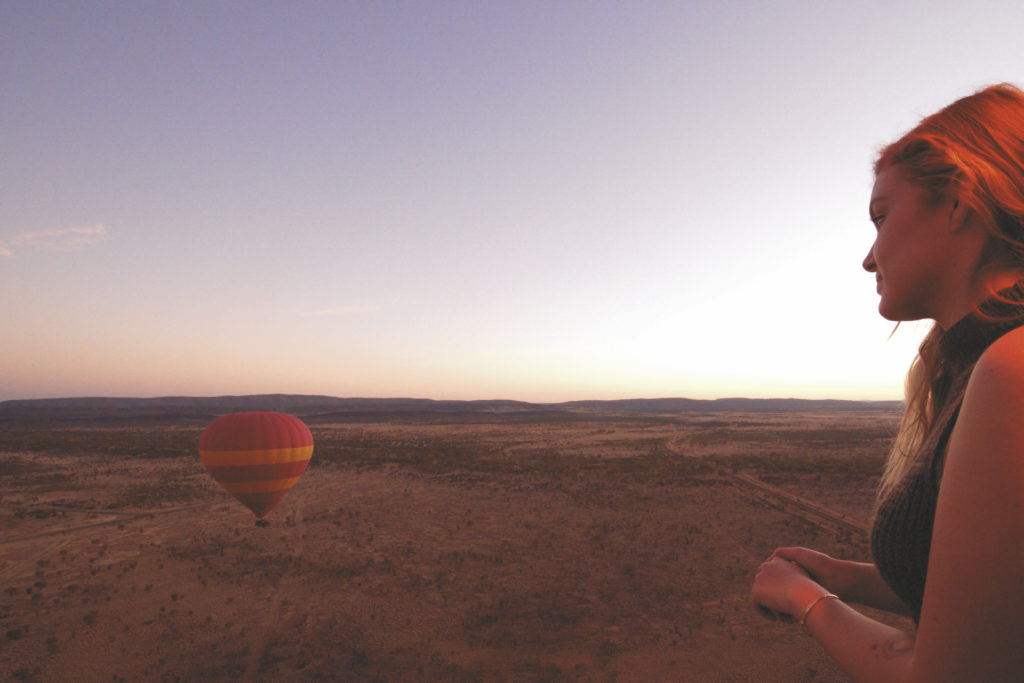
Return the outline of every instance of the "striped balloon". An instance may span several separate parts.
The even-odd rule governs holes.
[[[313,452],[313,440],[310,431],[302,421],[290,415],[274,412],[242,412],[219,417],[204,430],[199,441],[200,458],[210,475],[223,487],[261,519],[279,502],[295,483],[307,466]]]

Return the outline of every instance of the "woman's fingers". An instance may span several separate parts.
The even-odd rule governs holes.
[[[792,548],[781,548],[776,551],[774,556],[776,556],[796,564],[800,566],[811,574],[817,575],[827,571],[829,565],[832,561],[831,557],[823,553],[802,547],[794,547]]]

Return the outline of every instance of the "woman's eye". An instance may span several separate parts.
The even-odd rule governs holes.
[[[881,214],[877,214],[870,218],[871,222],[875,225],[876,229],[880,228],[881,224],[885,217],[885,216]]]

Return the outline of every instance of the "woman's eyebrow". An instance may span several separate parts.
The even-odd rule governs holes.
[[[878,196],[870,199],[868,210],[869,210],[869,214],[873,216],[875,212],[875,204],[882,201],[886,198],[883,196]]]

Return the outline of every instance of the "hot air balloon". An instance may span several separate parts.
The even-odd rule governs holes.
[[[313,451],[312,435],[304,423],[291,415],[275,412],[243,412],[221,416],[206,427],[199,440],[200,459],[211,476],[257,516],[257,525],[264,526],[268,523],[263,519],[293,486],[307,466]]]

